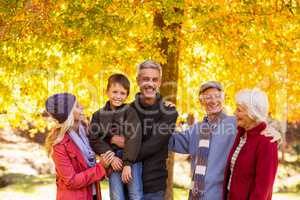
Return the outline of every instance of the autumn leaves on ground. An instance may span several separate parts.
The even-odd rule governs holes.
[[[297,199],[294,193],[300,190],[299,182],[299,155],[300,88],[299,84],[300,76],[300,3],[296,0],[283,1],[239,0],[226,1],[218,0],[171,0],[167,1],[161,0],[128,1],[108,0],[95,1],[69,0],[44,1],[40,0],[0,1],[0,160],[0,196],[6,199],[54,199],[55,191],[51,163],[47,158],[42,145],[45,137],[53,125],[44,115],[44,104],[47,97],[54,93],[67,91],[76,95],[85,108],[85,114],[89,116],[105,103],[106,80],[112,73],[119,72],[126,74],[129,78],[132,86],[129,99],[133,101],[133,96],[138,90],[136,83],[136,65],[146,59],[152,59],[162,64],[163,68],[161,93],[175,103],[180,115],[178,121],[184,121],[187,114],[191,113],[199,120],[205,113],[199,105],[198,93],[199,85],[208,80],[218,80],[225,86],[226,100],[226,111],[231,115],[235,109],[234,96],[240,89],[257,87],[267,92],[270,103],[270,116],[281,122],[283,132],[286,137],[286,145],[281,147],[280,152],[285,152],[285,161],[280,164],[275,191],[292,193],[287,196],[275,195],[274,199]],[[175,176],[175,185],[181,187],[188,184],[189,176],[189,165],[186,157],[175,156],[174,173],[184,172],[184,176]],[[175,188],[174,193],[175,199],[184,199],[187,195],[184,189]],[[103,191],[107,195],[107,185],[103,184]]]

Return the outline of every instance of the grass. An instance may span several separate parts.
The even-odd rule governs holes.
[[[9,174],[1,177],[1,183],[5,183],[10,185],[0,188],[0,193],[1,199],[6,200],[15,200],[19,199],[26,200],[38,200],[42,199],[49,200],[55,199],[55,179],[51,176],[38,176],[38,177],[19,174]]]
[[[49,175],[45,176],[37,176],[39,177],[29,175],[17,174],[8,174],[3,176],[2,176],[0,180],[2,184],[0,185],[7,184],[10,188],[11,186],[13,190],[16,191],[27,193],[32,193],[38,186],[38,188],[42,185],[50,185],[54,183],[54,179],[53,176]]]
[[[3,185],[3,182],[9,184],[5,187],[0,188],[0,195],[2,200],[20,200],[18,199],[27,200],[41,200],[39,199],[48,200],[55,200],[55,195],[56,191],[55,184],[55,178],[52,176],[31,176],[19,174],[9,174],[1,177],[0,181]],[[290,193],[280,193],[273,195],[273,200],[300,200],[300,194]],[[187,199],[188,193],[186,189],[175,187],[174,190],[174,200],[182,200]],[[107,181],[101,182],[101,187],[103,195],[103,200],[109,200],[108,193],[108,185]]]
[[[300,200],[300,192],[299,194],[295,193],[276,193],[274,194],[273,195],[272,200]],[[182,200],[187,199],[188,195],[188,191],[184,189],[180,188],[174,188],[174,200]]]

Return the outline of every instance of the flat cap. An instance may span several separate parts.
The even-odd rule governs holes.
[[[199,92],[199,94],[201,94],[207,90],[207,89],[214,88],[220,90],[218,91],[223,91],[223,87],[222,86],[219,82],[215,81],[209,81],[205,82],[205,83],[201,85]]]

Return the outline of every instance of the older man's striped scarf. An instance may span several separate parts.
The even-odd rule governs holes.
[[[198,148],[196,156],[196,164],[195,169],[193,173],[191,188],[189,195],[189,200],[199,200],[203,198],[204,193],[205,181],[205,177],[208,158],[210,146],[210,141],[212,136],[212,132],[216,129],[218,123],[210,124],[208,121],[207,117],[205,117],[202,124],[200,126],[200,136]]]

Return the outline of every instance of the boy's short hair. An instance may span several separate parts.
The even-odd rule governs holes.
[[[122,74],[118,73],[116,74],[111,75],[108,79],[107,90],[108,91],[112,84],[116,84],[117,83],[124,87],[126,89],[127,93],[128,96],[130,92],[130,82],[126,76]]]

